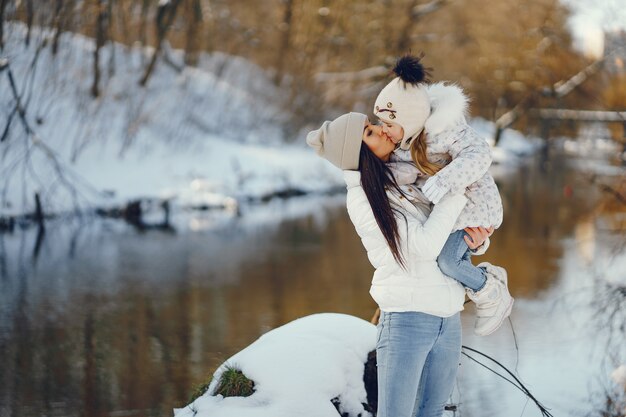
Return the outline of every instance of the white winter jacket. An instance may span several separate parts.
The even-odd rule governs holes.
[[[468,203],[456,222],[454,230],[460,230],[466,227],[491,226],[497,228],[501,225],[503,217],[503,207],[499,192],[493,178],[488,171],[492,161],[490,148],[486,140],[478,135],[465,121],[468,99],[459,86],[436,83],[428,86],[427,90],[431,103],[431,114],[425,124],[427,152],[427,158],[432,162],[437,162],[447,164],[435,176],[440,184],[449,189],[451,194],[464,193],[468,199]],[[392,161],[411,161],[410,151],[396,150],[392,156]],[[428,177],[415,169],[416,185],[421,187]],[[392,164],[389,168],[394,169]]]
[[[448,317],[463,309],[465,291],[461,284],[443,274],[435,261],[452,230],[454,223],[466,204],[467,198],[460,194],[455,195],[449,194],[436,205],[428,217],[404,197],[393,191],[387,192],[391,205],[405,215],[407,221],[400,215],[396,216],[401,245],[400,250],[406,265],[406,271],[397,263],[374,217],[371,207],[360,182],[361,174],[357,171],[344,171],[344,176],[347,186],[347,207],[350,218],[367,252],[368,257],[375,270],[370,289],[370,294],[382,310],[387,312],[416,311],[443,317]]]

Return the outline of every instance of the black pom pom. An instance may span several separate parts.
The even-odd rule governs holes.
[[[393,71],[400,79],[406,83],[413,84],[424,82],[429,74],[427,69],[420,62],[423,56],[418,57],[413,55],[407,54],[398,59],[393,69]]]

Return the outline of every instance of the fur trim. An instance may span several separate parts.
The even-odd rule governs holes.
[[[447,85],[441,82],[431,84],[427,87],[427,91],[431,104],[431,113],[425,123],[425,129],[427,133],[434,134],[438,134],[442,132],[447,128],[465,120],[468,109],[469,99],[458,85],[453,84]]]

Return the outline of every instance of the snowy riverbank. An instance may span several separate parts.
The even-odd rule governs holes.
[[[49,48],[37,49],[40,40],[48,34],[44,31],[35,32],[36,42],[24,46],[25,26],[11,23],[4,54],[20,90],[27,100],[26,120],[35,133],[30,141],[26,140],[22,125],[16,120],[7,139],[2,145],[2,168],[3,184],[0,217],[34,212],[34,193],[40,193],[45,214],[61,213],[78,208],[122,206],[129,201],[145,198],[167,199],[179,207],[232,206],[251,199],[261,200],[272,195],[295,193],[325,192],[343,187],[342,174],[304,145],[304,131],[294,137],[286,137],[284,126],[289,120],[285,98],[262,69],[242,58],[218,54],[203,54],[198,68],[185,68],[180,72],[160,62],[146,89],[139,87],[136,79],[146,51],[117,44],[102,51],[102,62],[112,63],[104,78],[101,98],[93,99],[88,94],[91,78],[93,40],[79,35],[65,33],[60,41],[65,44],[55,58]],[[539,148],[540,142],[508,130],[494,151],[494,163],[513,167],[521,157]],[[471,123],[485,138],[492,137],[493,123],[475,118]],[[15,102],[11,94],[1,94],[0,107],[9,113]],[[9,92],[7,76],[0,80],[3,90]]]

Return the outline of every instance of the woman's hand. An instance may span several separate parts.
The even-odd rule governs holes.
[[[493,234],[494,228],[492,227],[488,228],[480,227],[469,227],[464,229],[469,236],[463,236],[468,246],[471,250],[475,250],[483,244],[487,238]]]

